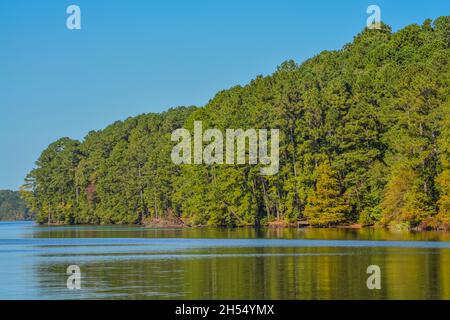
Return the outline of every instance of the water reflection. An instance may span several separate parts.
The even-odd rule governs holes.
[[[0,298],[51,299],[225,299],[450,299],[450,239],[448,233],[430,232],[418,233],[396,232],[374,229],[355,230],[339,229],[265,229],[150,229],[139,227],[106,226],[54,227],[38,227],[28,223],[0,223]],[[71,291],[66,288],[66,268],[73,263],[79,265],[82,272],[82,291]],[[372,264],[379,265],[382,271],[382,290],[368,290],[366,268]]]

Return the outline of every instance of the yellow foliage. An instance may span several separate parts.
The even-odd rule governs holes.
[[[324,226],[334,225],[345,220],[345,214],[349,211],[349,207],[346,203],[345,199],[341,194],[339,183],[336,177],[336,172],[331,167],[329,163],[325,162],[316,168],[317,179],[315,191],[313,194],[308,197],[308,204],[305,209],[305,215],[308,219],[309,223],[313,225]]]

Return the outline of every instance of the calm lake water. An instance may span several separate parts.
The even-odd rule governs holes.
[[[37,226],[31,222],[0,222],[0,299],[368,299],[450,299],[450,234],[434,232],[412,233],[370,229],[356,230],[332,229],[231,229],[155,229],[125,226],[95,226],[53,227]],[[67,277],[66,270],[69,265],[79,265],[82,274],[80,290],[68,290],[66,286]],[[381,290],[368,290],[366,284],[367,277],[366,268],[371,265],[378,265],[381,269]]]

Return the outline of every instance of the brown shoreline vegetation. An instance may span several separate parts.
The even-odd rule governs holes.
[[[289,222],[281,220],[274,220],[264,225],[254,226],[256,225],[236,226],[232,227],[228,226],[213,226],[205,224],[204,225],[200,224],[195,225],[184,222],[180,217],[178,217],[171,212],[168,212],[165,218],[159,218],[145,219],[138,224],[131,224],[134,225],[140,225],[147,228],[201,228],[218,227],[227,229],[228,228],[258,228],[281,229],[294,229],[305,228],[328,229],[350,229],[354,230],[367,228],[371,228],[391,230],[430,231],[450,231],[450,225],[433,222],[428,224],[424,223],[416,227],[412,228],[405,224],[381,225],[366,225],[359,223],[347,223],[334,225],[322,226],[313,225],[304,220],[295,222]],[[63,226],[72,225],[65,222],[61,221],[60,222],[46,223],[49,226]]]
[[[289,229],[296,228],[311,228],[309,227],[328,229],[332,228],[339,229],[352,229],[373,228],[377,228],[397,230],[425,231],[436,230],[446,231],[450,230],[450,224],[445,224],[437,223],[433,221],[429,223],[423,223],[420,225],[413,228],[400,224],[394,225],[366,225],[359,223],[348,223],[329,226],[314,226],[306,221],[289,222],[282,220],[276,220],[276,219],[266,224],[258,226],[251,225],[243,226],[239,226],[242,228],[251,228],[260,227],[277,229],[278,228],[285,228]],[[211,226],[205,225],[191,225],[185,222],[180,218],[172,214],[168,214],[168,218],[162,219],[143,220],[142,225],[146,227],[157,228],[206,228]]]

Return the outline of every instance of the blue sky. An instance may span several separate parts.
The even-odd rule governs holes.
[[[239,84],[245,84],[259,74],[271,74],[281,62],[290,59],[300,62],[324,50],[338,49],[364,28],[367,18],[366,9],[371,3],[381,6],[382,19],[396,30],[412,23],[421,23],[427,19],[450,14],[448,0],[411,0],[379,1],[347,0],[343,1],[257,0],[141,0],[72,0],[10,1],[0,0],[0,189],[17,189],[41,152],[50,143],[63,136],[81,139],[91,130],[98,130],[115,121],[143,113],[158,112],[180,105],[204,105],[218,91]],[[68,30],[66,26],[66,9],[71,3],[81,7],[82,30]]]

